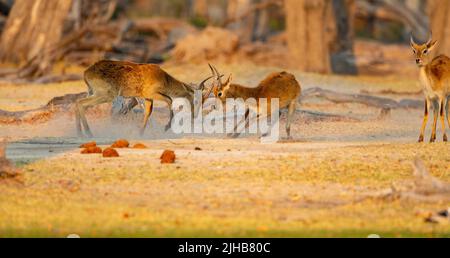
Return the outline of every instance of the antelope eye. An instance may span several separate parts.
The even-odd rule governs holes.
[[[222,91],[221,93],[220,91],[218,94],[218,97],[222,97],[223,95]]]
[[[429,53],[428,52],[428,50],[426,49],[422,52],[425,54]]]

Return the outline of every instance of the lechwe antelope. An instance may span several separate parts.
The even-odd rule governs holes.
[[[196,87],[179,81],[160,68],[159,66],[152,64],[137,64],[128,62],[116,61],[105,61],[98,62],[86,70],[84,74],[84,78],[88,88],[88,97],[77,101],[76,104],[76,126],[79,137],[84,135],[82,133],[81,122],[86,133],[89,137],[93,137],[85,116],[85,108],[113,101],[116,97],[121,96],[129,98],[140,98],[145,100],[145,114],[141,129],[141,134],[145,133],[144,132],[153,109],[153,104],[154,100],[166,102],[169,106],[171,116],[170,120],[173,116],[172,107],[172,100],[175,98],[186,98],[193,107],[193,114],[197,115],[202,103],[194,103],[194,96],[195,90],[203,90],[205,84],[212,76],[206,79]],[[171,122],[169,121],[168,127]]]
[[[291,140],[291,125],[294,114],[296,110],[296,104],[301,93],[301,87],[294,76],[286,72],[274,73],[265,78],[257,87],[252,88],[232,83],[232,76],[231,74],[225,83],[222,82],[222,76],[214,66],[209,65],[215,79],[211,89],[216,97],[225,103],[227,98],[241,98],[245,101],[249,99],[256,99],[256,106],[252,107],[248,107],[245,114],[246,128],[249,126],[249,116],[250,112],[249,108],[256,109],[254,113],[261,114],[259,99],[267,98],[267,114],[271,114],[271,99],[279,98],[279,109],[288,108],[288,113],[286,126],[287,138]],[[237,133],[230,135],[237,138],[241,133],[234,131]],[[258,114],[257,118],[261,118]],[[236,130],[238,126],[234,129]]]
[[[436,129],[439,115],[440,115],[443,135],[443,139],[446,143],[448,139],[446,133],[445,116],[447,115],[448,124],[450,125],[449,108],[450,110],[450,58],[444,55],[440,55],[430,61],[429,55],[436,45],[438,41],[433,41],[431,32],[430,34],[430,39],[424,44],[417,44],[414,40],[413,36],[411,34],[411,45],[416,59],[416,63],[420,70],[420,81],[423,87],[424,93],[426,98],[425,103],[425,113],[420,135],[419,142],[424,142],[424,135],[428,119],[428,115],[432,103],[434,112],[434,120],[430,142],[436,142]]]

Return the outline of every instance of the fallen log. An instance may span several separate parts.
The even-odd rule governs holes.
[[[415,96],[420,95],[423,93],[422,90],[414,92],[408,91],[397,91],[389,89],[387,90],[375,91],[361,90],[361,94],[370,95],[406,95]]]
[[[392,109],[407,108],[422,108],[423,104],[422,101],[407,99],[402,100],[399,102],[391,99],[359,94],[347,94],[319,88],[313,88],[305,91],[301,99],[303,101],[309,98],[322,98],[335,103],[357,103],[375,107],[382,109],[377,119],[382,119],[388,116]],[[88,93],[79,93],[77,94],[69,94],[62,96],[56,97],[49,101],[47,105],[36,109],[25,111],[12,112],[0,110],[0,123],[4,123],[8,124],[13,123],[23,123],[48,121],[55,112],[63,111],[77,100],[86,97]],[[302,110],[296,110],[319,121],[329,120],[338,121],[347,121],[360,122],[361,120],[357,118],[343,115],[322,113],[321,112]],[[73,79],[80,79],[77,77]]]
[[[18,111],[12,112],[10,111],[0,110],[0,124],[13,124],[34,123],[38,123],[45,122],[51,119],[55,113],[69,110],[70,105],[74,104],[76,100],[87,97],[87,93],[79,93],[77,94],[68,94],[60,97],[56,97],[51,100],[44,106],[35,109],[23,111]]]
[[[378,108],[385,109],[415,108],[423,108],[423,101],[409,99],[405,99],[398,102],[398,101],[391,99],[368,95],[358,94],[349,94],[332,91],[319,88],[312,88],[305,91],[304,92],[301,99],[304,100],[308,98],[320,98],[325,99],[334,103],[340,104],[345,103],[357,103]]]
[[[298,110],[296,111],[304,115],[309,119],[313,120],[314,121],[340,121],[357,122],[361,122],[361,120],[357,118],[348,116],[333,114],[326,113],[314,111],[304,110]]]
[[[41,77],[33,81],[33,83],[42,84],[54,83],[58,83],[70,81],[78,81],[83,79],[83,76],[79,74],[65,74],[63,75],[50,75]]]

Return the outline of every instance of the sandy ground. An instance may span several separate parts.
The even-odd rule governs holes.
[[[84,236],[196,236],[292,236],[350,236],[365,237],[370,234],[385,236],[450,236],[450,223],[431,224],[424,221],[427,215],[450,207],[450,203],[395,199],[388,200],[373,197],[390,189],[410,184],[412,179],[412,162],[416,156],[424,160],[431,173],[442,181],[450,182],[450,148],[448,144],[416,144],[422,113],[420,109],[396,110],[386,119],[378,119],[379,110],[355,104],[337,105],[323,101],[309,101],[302,104],[300,110],[313,110],[359,118],[360,122],[316,120],[297,113],[293,127],[294,141],[271,144],[261,144],[258,137],[249,135],[231,140],[222,135],[206,136],[164,134],[162,128],[167,120],[168,113],[163,107],[157,108],[146,135],[142,138],[137,135],[139,121],[135,118],[115,123],[107,116],[89,116],[97,142],[104,148],[118,138],[125,138],[133,142],[145,143],[149,148],[145,150],[120,149],[120,159],[105,159],[97,155],[81,155],[77,145],[88,140],[76,138],[72,114],[61,115],[44,124],[26,125],[0,125],[0,137],[10,138],[6,156],[18,164],[24,173],[24,186],[0,181],[0,236],[63,236],[74,233]],[[302,74],[294,72],[304,88],[319,87],[351,93],[389,89],[400,91],[415,92],[420,89],[416,82],[386,78],[327,77],[309,74]],[[46,102],[49,97],[83,90],[82,82],[64,84],[60,89],[54,85],[39,86],[39,96],[35,97],[25,86],[0,85],[0,107],[19,110],[38,106]],[[233,70],[240,83],[253,84],[275,69],[235,65],[222,70]],[[199,70],[192,67],[167,67],[182,80],[198,80],[206,75],[200,73],[181,76],[186,69]],[[159,157],[164,149],[174,150],[177,156],[176,164],[160,165]],[[420,95],[387,95],[396,99],[408,98],[421,99]],[[283,129],[285,121],[284,115],[280,123]]]

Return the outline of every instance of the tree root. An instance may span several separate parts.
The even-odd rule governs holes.
[[[302,101],[311,98],[319,98],[327,100],[337,104],[349,103],[353,103],[364,104],[364,105],[381,109],[380,114],[377,119],[384,119],[390,116],[392,109],[416,109],[423,108],[423,101],[416,100],[412,99],[405,99],[398,101],[392,99],[368,95],[362,94],[348,94],[324,89],[320,88],[312,88],[303,92],[301,99]]]
[[[31,123],[35,123],[46,122],[52,118],[54,114],[58,112],[67,111],[70,105],[74,104],[76,100],[86,97],[88,93],[80,93],[78,94],[69,94],[62,96],[54,98],[48,102],[45,106],[35,109],[31,110],[11,112],[9,111],[0,110],[0,124],[14,124]]]
[[[425,166],[422,160],[416,159],[413,164],[414,176],[414,184],[403,187],[403,190],[393,186],[389,189],[386,189],[374,194],[364,197],[364,199],[370,198],[394,200],[407,200],[423,202],[450,202],[450,184],[442,181],[432,176]]]

